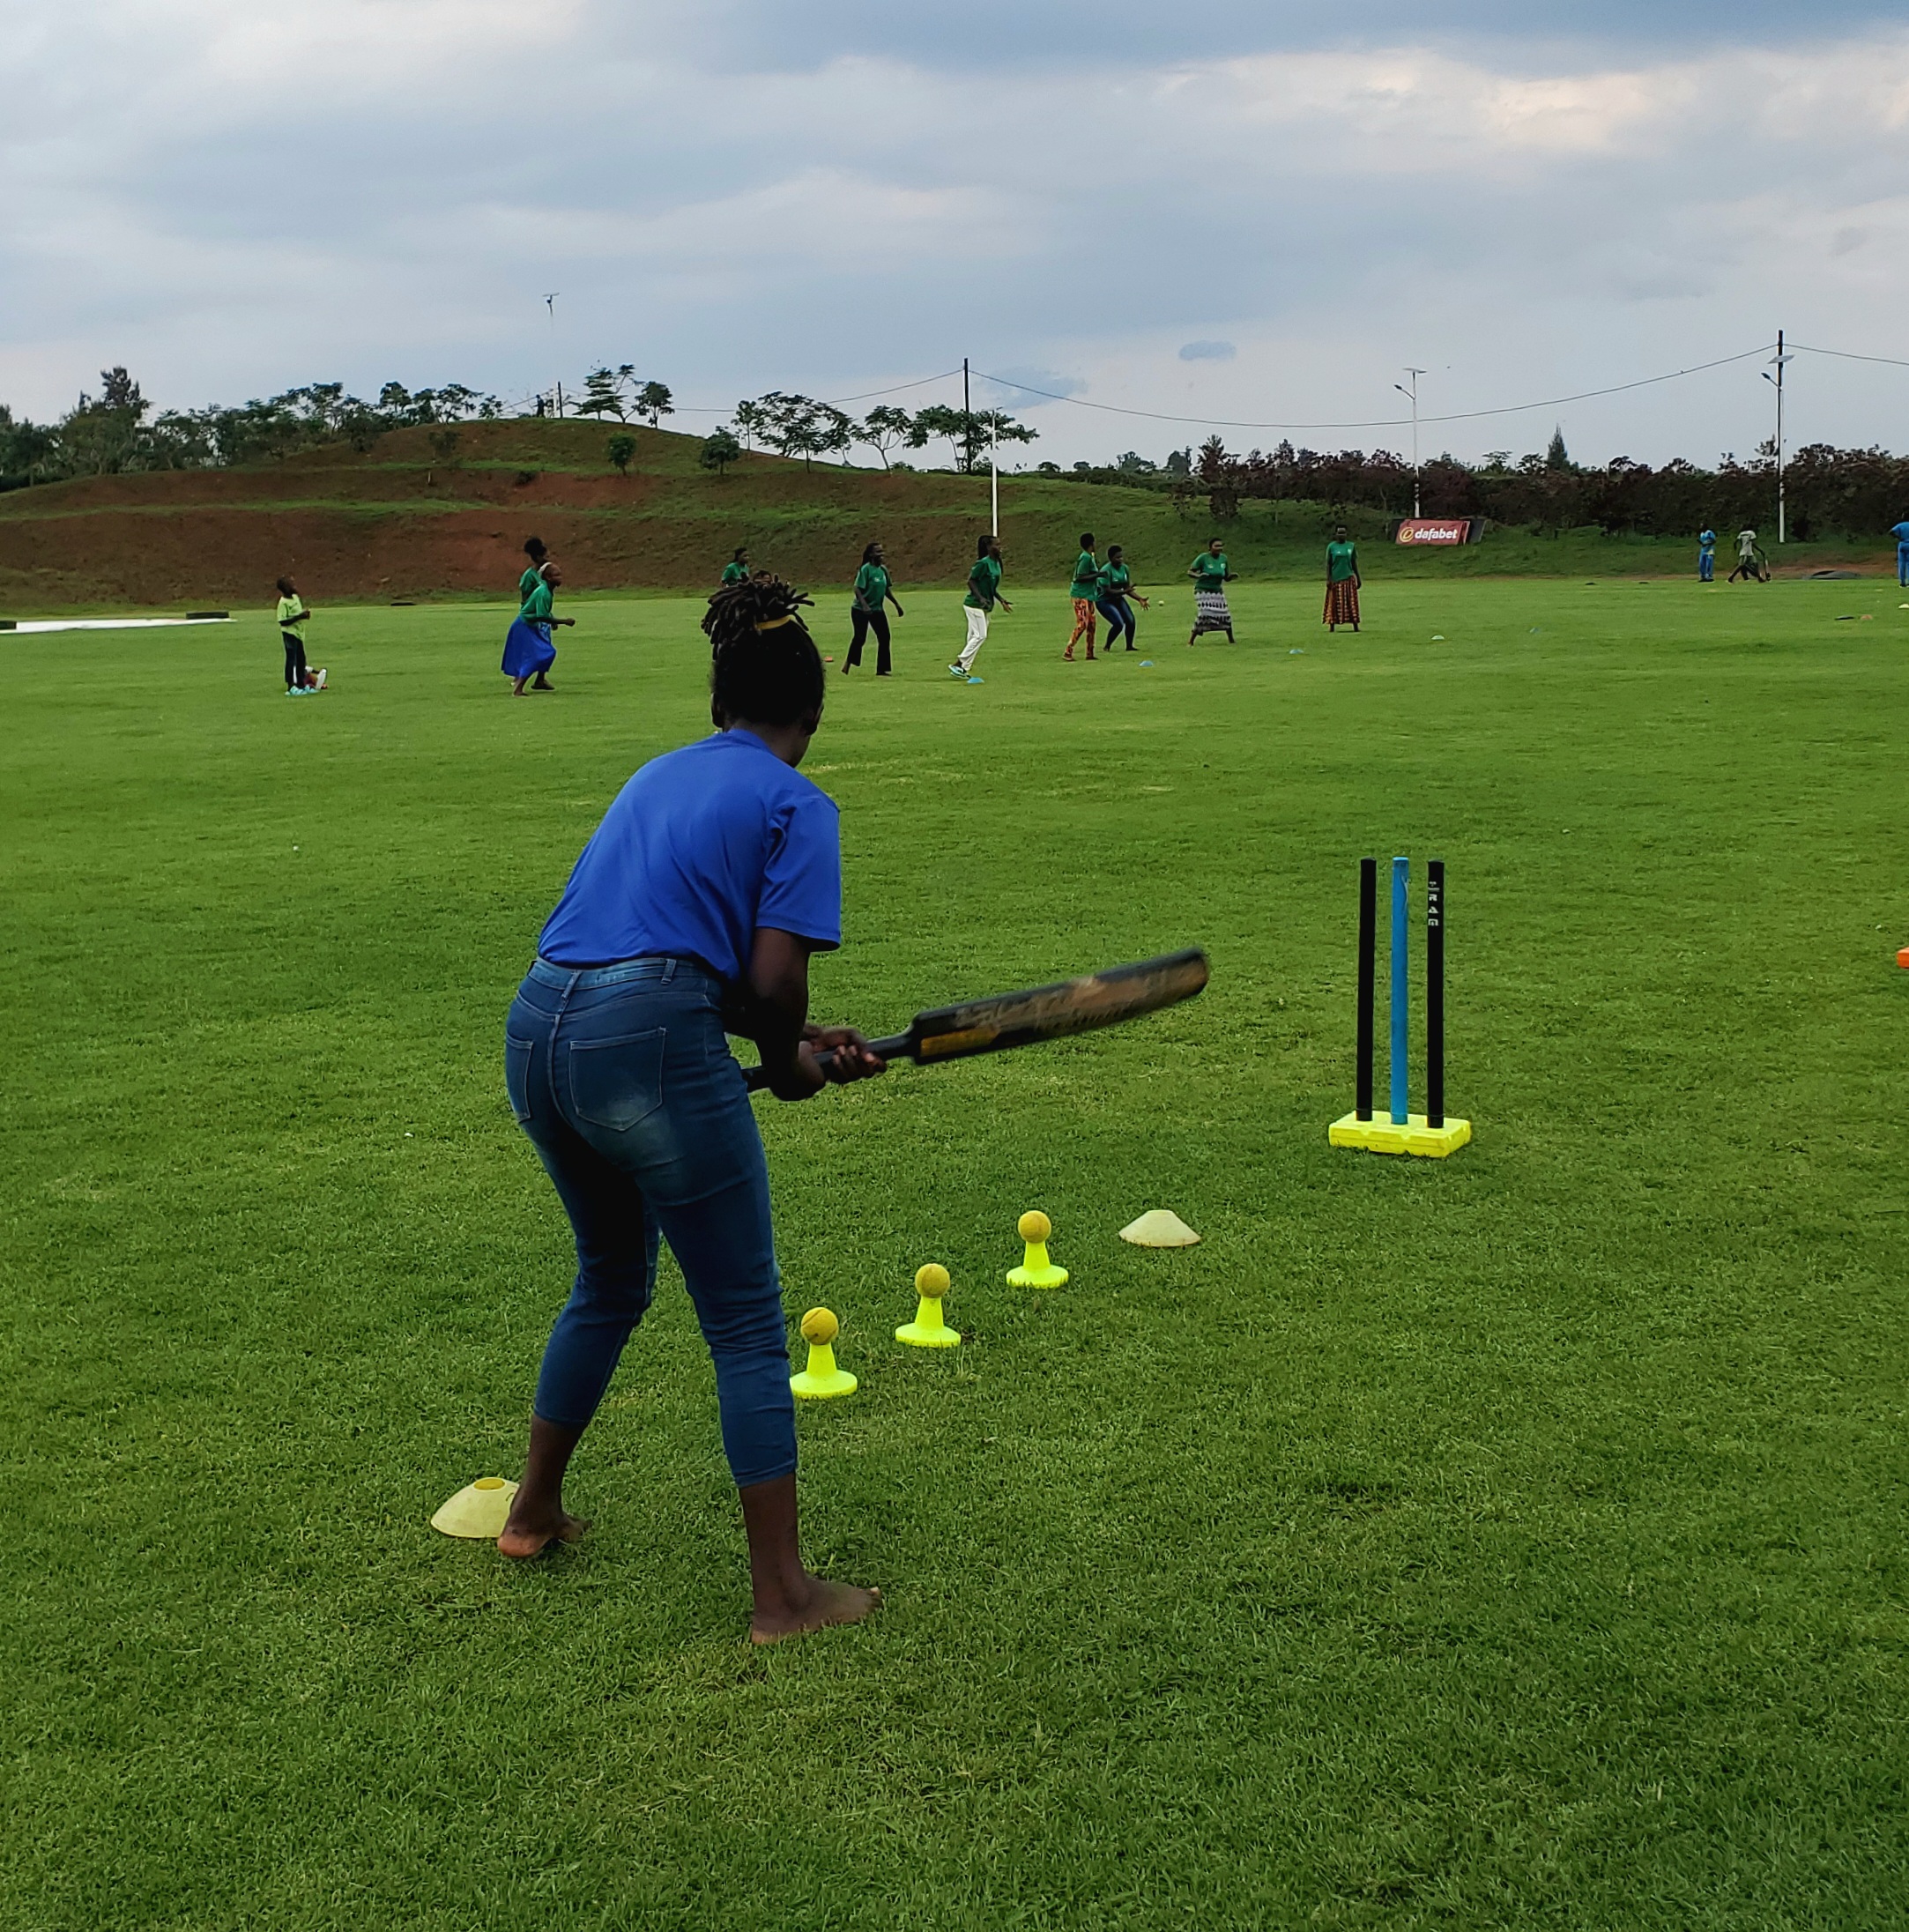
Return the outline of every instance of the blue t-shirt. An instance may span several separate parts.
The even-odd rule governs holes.
[[[1706,529],[1699,533],[1698,539],[1701,550],[1713,550],[1717,541],[1716,536],[1713,531]]]
[[[734,728],[653,759],[625,784],[579,858],[561,900],[540,933],[539,955],[561,966],[603,964],[652,954],[695,956],[728,982],[742,980],[757,927],[784,929],[821,949],[840,946],[841,881],[838,811],[834,801],[747,731]]]
[[[1897,539],[1899,548],[1909,547],[1909,519],[1892,527],[1891,532]]]

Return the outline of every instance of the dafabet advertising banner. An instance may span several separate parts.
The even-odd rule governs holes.
[[[1458,546],[1478,541],[1482,533],[1482,519],[1460,517],[1456,518],[1413,518],[1401,520],[1396,530],[1395,541],[1400,546]]]

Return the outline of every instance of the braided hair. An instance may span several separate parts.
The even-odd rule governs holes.
[[[798,611],[813,600],[784,581],[767,572],[759,572],[712,595],[702,625],[712,643],[711,720],[720,731],[736,718],[783,726],[821,712],[826,681],[819,652]]]

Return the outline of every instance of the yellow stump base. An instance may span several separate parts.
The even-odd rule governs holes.
[[[806,1368],[790,1378],[791,1391],[798,1398],[823,1399],[845,1395],[858,1388],[858,1379],[853,1374],[838,1368],[831,1344],[812,1344]]]
[[[1444,1158],[1471,1140],[1471,1122],[1446,1115],[1442,1127],[1430,1128],[1422,1114],[1411,1114],[1403,1125],[1394,1124],[1388,1111],[1382,1105],[1375,1107],[1371,1120],[1362,1122],[1351,1112],[1333,1123],[1328,1130],[1330,1145],[1385,1154]]]
[[[961,1334],[946,1324],[940,1299],[924,1297],[920,1298],[916,1319],[899,1327],[895,1331],[896,1341],[913,1346],[930,1348],[947,1348],[959,1346],[962,1339]]]

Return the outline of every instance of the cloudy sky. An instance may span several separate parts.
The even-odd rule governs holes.
[[[1607,0],[1593,8],[1523,0],[1377,0],[1345,12],[1279,0],[68,0],[19,10],[1,46],[0,401],[45,416],[122,360],[165,405],[238,400],[307,381],[465,383],[516,398],[608,360],[670,383],[692,428],[771,386],[841,398],[973,366],[1075,400],[1018,399],[1042,434],[1029,460],[1164,453],[1209,431],[1113,409],[1273,425],[1381,424],[1404,412],[1393,383],[1416,364],[1427,419],[1565,396],[1757,350],[1780,326],[1812,347],[1909,360],[1909,35],[1901,10],[1845,0]],[[1770,428],[1770,394],[1757,356],[1601,400],[1425,427],[1425,453],[1539,447],[1557,420],[1580,457],[1746,455]],[[1804,353],[1790,367],[1792,439],[1909,446],[1909,369]],[[1402,427],[1295,429],[1314,446],[1408,446]],[[1277,427],[1224,429],[1235,446],[1276,442]],[[954,399],[947,383],[894,400]]]

